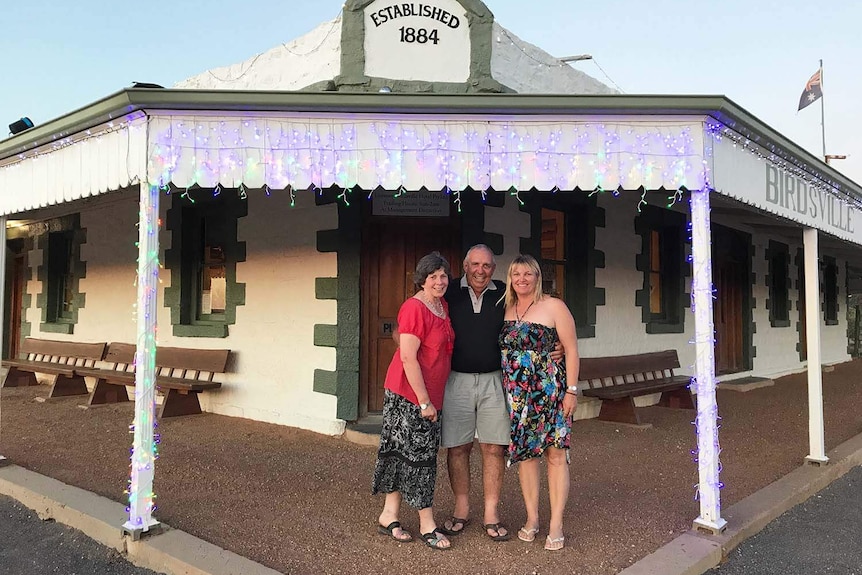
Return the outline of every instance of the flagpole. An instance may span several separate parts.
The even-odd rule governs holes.
[[[823,60],[820,58],[820,81],[821,95],[820,99],[821,103],[821,116],[822,138],[822,147],[824,160],[828,165],[828,159],[826,149],[825,124],[825,104],[823,78]]]

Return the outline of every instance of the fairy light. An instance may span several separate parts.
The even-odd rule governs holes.
[[[128,485],[128,520],[122,528],[136,539],[142,534],[159,523],[152,516],[155,509],[155,495],[153,489],[154,468],[158,452],[159,437],[156,433],[155,400],[157,309],[157,301],[159,270],[159,185],[141,184],[138,250],[137,319],[137,349],[135,357],[135,419],[129,430],[133,435],[133,445],[130,452],[130,477]]]

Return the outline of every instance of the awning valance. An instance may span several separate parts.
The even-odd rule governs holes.
[[[373,119],[233,118],[204,116],[154,116],[150,121],[148,178],[151,183],[209,187],[259,187],[304,189],[328,186],[397,189],[461,190],[554,189],[670,189],[702,187],[704,170],[703,123],[699,121],[602,121],[507,120]]]

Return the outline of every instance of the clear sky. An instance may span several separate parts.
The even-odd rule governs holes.
[[[862,95],[862,1],[846,0],[824,3],[807,0],[607,0],[598,3],[579,0],[486,0],[499,23],[518,36],[556,56],[590,53],[596,60],[572,64],[607,84],[602,68],[626,94],[722,94],[818,157],[822,154],[819,102],[797,113],[797,105],[804,86],[823,58],[827,154],[848,154],[850,159],[834,161],[832,165],[862,185],[862,107],[859,102]],[[339,14],[343,3],[336,0],[151,0],[134,4],[99,0],[30,0],[26,2],[5,1],[1,10],[0,51],[4,56],[0,78],[0,130],[5,138],[5,126],[24,115],[40,124],[93,102],[139,81],[170,85],[214,67],[240,62],[301,35]]]

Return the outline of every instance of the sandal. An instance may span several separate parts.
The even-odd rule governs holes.
[[[533,528],[529,528],[521,527],[518,532],[518,538],[522,541],[530,543],[534,541],[539,531],[539,527]]]
[[[490,523],[483,525],[487,536],[494,541],[499,542],[508,541],[511,537],[511,533],[509,529],[503,524],[498,522],[499,523]],[[492,535],[487,532],[490,531],[495,531],[498,535]],[[500,534],[501,529],[507,532],[504,534]]]
[[[451,549],[451,542],[449,546],[443,547],[439,545],[445,541],[449,541],[444,534],[439,531],[439,529],[436,529],[429,533],[422,534],[421,537],[426,545],[435,550],[445,551]]]
[[[378,533],[392,537],[395,540],[402,543],[412,542],[414,539],[412,535],[409,531],[402,529],[399,521],[394,521],[387,526],[378,525]],[[402,531],[402,536],[407,536],[404,538],[399,538],[394,534],[394,530],[400,528]]]
[[[565,537],[563,536],[553,539],[549,535],[546,539],[544,549],[551,551],[557,551],[563,549],[565,540]]]
[[[461,533],[470,524],[471,520],[459,518],[453,516],[445,522],[449,524],[449,527],[443,526],[437,528],[436,531],[448,536],[455,536]],[[457,530],[456,527],[460,527]]]

